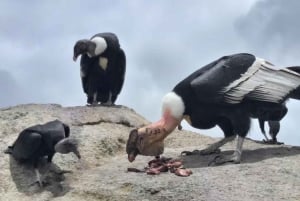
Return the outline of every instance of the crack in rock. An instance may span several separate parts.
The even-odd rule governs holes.
[[[105,120],[101,119],[97,121],[84,122],[74,123],[72,123],[72,126],[78,126],[93,125],[97,125],[103,123],[119,124],[127,127],[136,127],[129,122],[130,121],[125,120],[121,120],[117,122],[113,122],[109,120]]]

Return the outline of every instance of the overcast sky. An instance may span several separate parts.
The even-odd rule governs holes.
[[[127,58],[127,69],[124,87],[116,103],[129,106],[152,122],[160,119],[161,98],[181,80],[197,69],[222,56],[240,52],[249,52],[266,59],[279,66],[300,65],[300,11],[300,0],[245,0],[241,1],[231,0],[191,0],[187,1],[171,0],[155,0],[151,1],[143,0],[118,1],[106,0],[83,1],[69,0],[21,1],[1,0],[0,5],[0,55],[1,59],[0,70],[0,107],[4,107],[27,103],[56,103],[66,106],[85,105],[86,101],[85,95],[82,90],[79,72],[79,62],[74,63],[72,59],[73,47],[77,40],[90,37],[96,33],[105,32],[114,32],[118,36]],[[287,144],[300,145],[300,134],[297,126],[300,116],[300,102],[294,101],[288,101],[289,112],[282,122],[282,127],[277,139]],[[248,137],[262,139],[257,123],[254,123]],[[218,129],[196,131],[203,134],[220,137],[224,134]],[[185,123],[183,128],[190,129]]]

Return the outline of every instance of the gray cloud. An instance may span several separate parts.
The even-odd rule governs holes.
[[[22,89],[13,77],[8,71],[5,71],[0,69],[0,104],[3,106],[13,105],[16,104],[20,104],[26,101],[26,96],[23,94]]]
[[[186,2],[178,0],[154,1],[139,0],[125,1],[101,1],[95,0],[84,3],[78,0],[53,2],[49,0],[43,1],[32,1],[23,2],[1,1],[0,24],[1,28],[0,37],[1,41],[0,46],[1,64],[0,68],[11,76],[11,80],[3,80],[10,92],[5,101],[0,100],[0,107],[17,104],[14,100],[20,100],[24,103],[32,102],[41,103],[58,103],[66,106],[77,105],[84,105],[86,100],[81,85],[79,74],[79,62],[75,63],[72,60],[73,45],[77,40],[90,37],[96,33],[110,31],[118,35],[122,47],[126,53],[127,61],[127,69],[125,83],[117,103],[131,107],[151,121],[157,120],[160,116],[161,99],[164,94],[172,89],[180,80],[202,66],[224,55],[239,52],[251,52],[263,57],[277,61],[278,52],[272,50],[273,42],[268,42],[268,55],[258,46],[273,31],[265,32],[263,27],[256,35],[250,34],[248,29],[254,29],[256,25],[254,19],[258,19],[255,13],[263,11],[270,1],[263,2],[254,0],[237,1],[233,0],[225,1],[220,0],[204,1],[193,0]],[[284,52],[285,64],[292,61],[300,63],[295,52],[297,48],[291,45],[284,47],[292,52]],[[198,131],[214,136],[223,136],[219,129]],[[299,33],[296,27],[292,27],[296,30],[289,30],[293,38]],[[272,20],[276,15],[276,9],[268,11]],[[293,39],[286,39],[289,35],[281,35],[283,45],[283,38],[292,43]],[[250,135],[258,133],[260,138],[259,131],[253,129]],[[276,20],[274,25],[267,25],[275,29]],[[252,26],[244,26],[248,23]]]
[[[298,58],[299,55],[300,43],[298,43],[300,32],[299,11],[300,5],[300,1],[296,0],[285,1],[281,0],[263,0],[257,2],[246,15],[240,18],[237,22],[237,30],[246,41],[249,46],[255,51],[270,58],[274,58],[276,62],[286,63],[290,62],[294,58]]]
[[[256,53],[259,56],[267,59],[279,66],[285,66],[300,65],[299,52],[300,54],[300,43],[296,42],[299,40],[300,32],[300,23],[299,19],[300,15],[299,11],[300,5],[300,1],[296,0],[285,1],[281,0],[262,0],[253,5],[249,12],[237,19],[236,28],[246,46],[248,46],[251,51]],[[299,101],[289,100],[287,104],[289,111],[285,118],[283,120],[281,126],[281,131],[278,139],[291,144],[300,144],[300,136],[296,132],[298,129],[297,119],[299,119],[300,107]],[[255,127],[257,127],[257,123],[255,121]],[[260,132],[256,128],[256,132]]]

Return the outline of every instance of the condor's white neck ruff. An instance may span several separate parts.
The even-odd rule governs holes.
[[[100,37],[95,37],[90,40],[96,44],[95,53],[96,57],[97,56],[103,53],[107,48],[107,44],[104,38]]]
[[[163,97],[162,102],[162,111],[164,115],[165,110],[166,112],[168,109],[172,116],[178,120],[180,120],[182,117],[185,110],[185,106],[183,101],[181,97],[174,92],[169,92]]]

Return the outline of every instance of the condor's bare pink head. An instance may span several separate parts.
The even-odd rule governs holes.
[[[127,142],[126,151],[128,155],[128,161],[133,162],[138,154],[149,156],[158,156],[162,154],[164,150],[164,139],[179,125],[183,115],[185,107],[181,97],[174,93],[175,92],[170,92],[164,96],[163,100],[162,109],[162,118],[158,121],[154,123],[148,125],[141,128],[135,129],[130,132],[129,137]]]
[[[162,154],[164,150],[164,147],[163,140],[161,140],[157,139],[151,135],[155,135],[148,132],[152,132],[148,129],[144,129],[143,128],[139,129],[135,129],[130,132],[126,147],[126,151],[128,155],[128,161],[133,162],[138,154],[144,155],[147,156],[158,156]],[[157,133],[156,136],[158,135]]]

